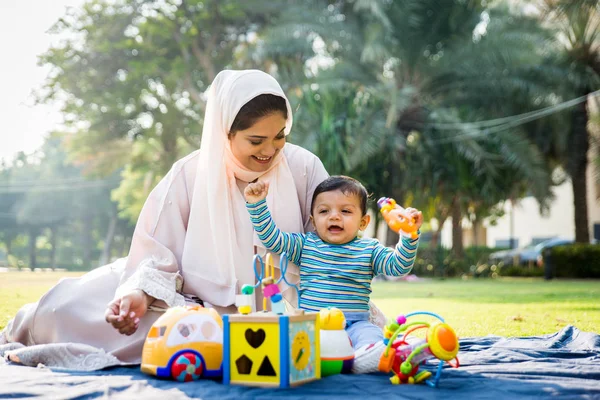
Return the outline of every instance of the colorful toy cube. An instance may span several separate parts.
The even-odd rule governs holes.
[[[223,315],[224,333],[223,360],[223,383],[268,387],[288,387],[298,385],[321,378],[319,323],[318,313],[301,313],[289,315],[279,315],[268,313],[255,313],[248,315]]]

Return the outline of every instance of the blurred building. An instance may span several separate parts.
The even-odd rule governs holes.
[[[510,247],[510,241],[512,232],[515,247],[522,247],[531,243],[535,244],[553,237],[559,237],[567,239],[574,239],[575,233],[573,194],[570,179],[561,185],[554,188],[555,198],[547,215],[541,215],[538,203],[533,197],[527,197],[514,204],[514,210],[509,202],[505,205],[505,214],[494,226],[487,223],[475,230],[467,222],[463,223],[464,229],[463,237],[465,246],[476,245],[486,245],[490,247]],[[600,186],[596,181],[594,166],[590,164],[588,171],[588,219],[590,236],[590,240],[600,242]],[[442,231],[442,246],[452,247],[452,232],[451,221],[446,221]]]

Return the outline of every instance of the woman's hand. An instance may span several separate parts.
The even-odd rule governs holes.
[[[266,198],[267,194],[268,194],[269,184],[265,182],[258,181],[258,182],[248,184],[244,191],[244,195],[247,203],[252,204],[256,203]]]
[[[108,304],[105,314],[105,320],[109,323],[122,334],[131,335],[138,329],[140,320],[145,314],[149,306],[155,299],[148,295],[143,291],[138,289],[118,298],[115,298],[112,302]]]

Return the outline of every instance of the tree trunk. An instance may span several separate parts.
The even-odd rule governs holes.
[[[443,213],[445,214],[441,216],[440,217],[438,221],[438,227],[432,234],[431,242],[430,244],[431,248],[436,248],[438,245],[442,230],[448,216],[447,213]]]
[[[572,131],[571,140],[568,141],[568,158],[567,163],[568,171],[572,181],[574,205],[575,241],[581,243],[589,243],[590,239],[589,235],[588,220],[587,197],[587,178],[586,174],[588,165],[589,135],[587,130],[588,116],[587,101],[579,104],[572,110]],[[590,91],[586,89],[584,95],[588,95]]]
[[[56,268],[56,250],[58,239],[57,241],[58,231],[58,227],[51,227],[50,230],[50,242],[51,246],[50,259],[50,268],[54,271]]]
[[[116,210],[114,210],[111,217],[108,229],[106,236],[102,254],[99,261],[99,266],[105,265],[109,263],[111,258],[111,252],[116,230],[118,219]]]
[[[379,230],[379,226],[381,219],[381,214],[377,208],[373,210],[374,212],[374,221],[371,222],[374,224],[373,236],[374,238],[378,238]]]
[[[462,217],[459,199],[456,197],[452,204],[452,248],[453,254],[456,258],[461,259],[464,257],[463,239],[462,222]]]
[[[12,248],[12,241],[14,240],[14,236],[11,234],[7,233],[7,236],[4,243],[5,243],[7,259],[8,260],[11,254]]]
[[[30,258],[29,266],[31,270],[35,269],[37,265],[36,255],[37,251],[37,247],[36,245],[38,234],[38,230],[34,228],[32,228],[29,232],[29,241],[28,245],[29,249],[29,260]]]

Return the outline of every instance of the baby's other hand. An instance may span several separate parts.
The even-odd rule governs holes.
[[[422,212],[414,208],[410,207],[409,207],[405,209],[405,213],[409,215],[408,216],[412,217],[416,227],[418,229],[420,228],[423,222],[423,217]]]
[[[268,193],[269,185],[267,182],[257,181],[259,182],[251,183],[244,189],[244,195],[246,200],[249,204],[253,204],[265,199]]]

